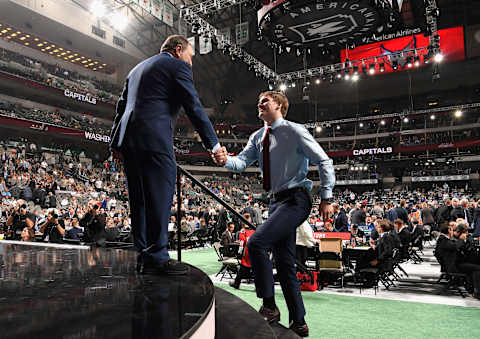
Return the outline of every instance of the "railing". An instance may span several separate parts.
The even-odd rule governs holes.
[[[201,190],[211,197],[243,222],[253,229],[257,228],[239,213],[235,209],[220,198],[213,192],[197,179],[190,173],[183,168],[177,164],[177,260],[181,262],[181,204],[182,200],[181,183],[181,175],[184,175],[188,178],[194,183],[201,188]]]

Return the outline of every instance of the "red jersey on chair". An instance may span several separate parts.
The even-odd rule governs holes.
[[[240,248],[244,247],[241,263],[241,265],[245,266],[250,268],[251,266],[250,260],[248,254],[248,249],[246,246],[248,242],[248,240],[255,231],[253,230],[247,229],[243,229],[245,230],[240,231],[239,238],[240,244]]]

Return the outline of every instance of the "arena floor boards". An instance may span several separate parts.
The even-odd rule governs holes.
[[[426,298],[424,294],[401,290],[391,292],[387,291],[379,291],[376,297],[372,290],[364,290],[360,296],[358,290],[348,289],[344,291],[328,288],[320,292],[302,292],[307,312],[306,320],[310,328],[310,338],[386,338],[390,339],[431,338],[480,338],[480,301],[473,300],[469,296],[465,299],[455,296],[445,297],[433,296]],[[216,285],[240,297],[257,310],[260,306],[261,301],[257,299],[252,285],[242,284],[241,290],[235,290],[228,285],[229,280],[225,279],[221,282],[215,279],[215,273],[220,269],[214,249],[209,249],[183,251],[182,256],[183,260],[200,268],[210,275]],[[411,273],[412,279],[421,273],[431,274],[437,269],[427,261],[421,265],[411,266],[406,266],[407,273]],[[276,292],[276,300],[282,314],[282,324],[287,326],[288,318],[287,310],[281,291],[277,287]],[[341,295],[350,291],[353,295]],[[430,254],[427,249],[426,256]]]

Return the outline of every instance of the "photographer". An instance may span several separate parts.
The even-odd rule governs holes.
[[[24,201],[20,200],[15,207],[10,215],[7,220],[6,225],[10,230],[12,235],[12,239],[19,240],[22,232],[25,227],[33,228],[35,218],[29,213],[27,213],[27,206]]]
[[[98,205],[94,204],[90,208],[89,210],[80,221],[80,225],[84,228],[84,238],[85,242],[95,242],[97,245],[102,246],[105,244],[106,239],[105,224],[106,224],[105,217],[99,213],[98,209],[99,209]]]
[[[42,242],[46,240],[52,243],[63,243],[63,237],[65,233],[65,229],[62,224],[63,220],[59,220],[59,216],[52,211],[48,216],[47,222],[39,230],[43,233]]]

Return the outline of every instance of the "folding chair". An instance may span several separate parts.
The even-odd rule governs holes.
[[[223,256],[221,252],[221,246],[219,242],[215,242],[213,245],[214,248],[218,258],[218,261],[222,263],[222,266],[216,275],[217,276],[221,274],[222,274],[220,281],[222,281],[227,272],[232,280],[234,278],[232,274],[232,273],[236,274],[238,271],[240,264],[239,260],[236,258],[229,258]]]

